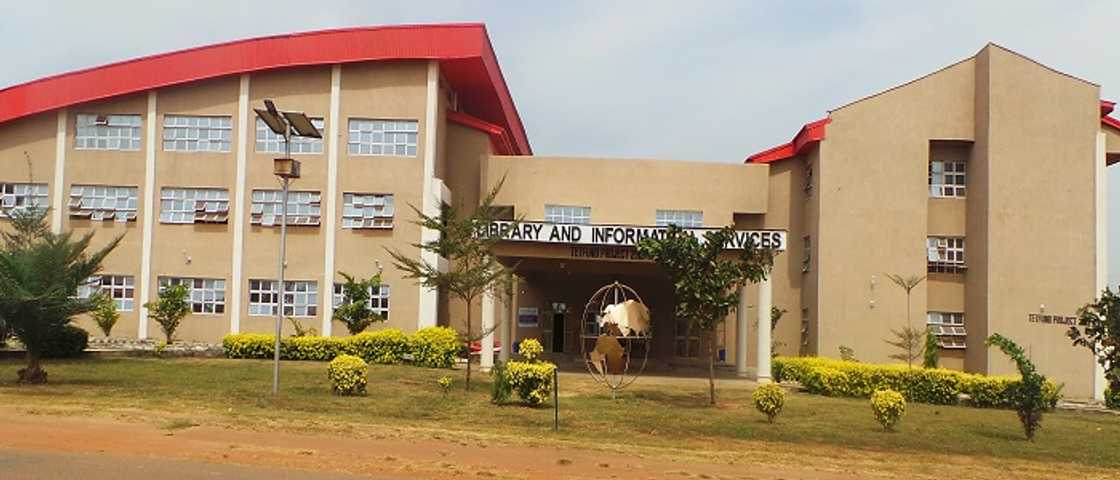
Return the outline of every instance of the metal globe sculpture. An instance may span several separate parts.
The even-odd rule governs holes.
[[[582,318],[580,342],[582,356],[591,377],[608,388],[612,398],[616,398],[617,392],[629,386],[645,371],[652,340],[650,311],[635,290],[616,281],[597,290],[586,304]]]

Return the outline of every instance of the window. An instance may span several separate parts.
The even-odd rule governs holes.
[[[284,304],[283,315],[298,317],[313,317],[317,315],[318,296],[316,281],[285,281]],[[249,291],[249,315],[256,316],[271,316],[276,314],[278,295],[276,281],[272,280],[251,280]]]
[[[78,293],[78,298],[88,298],[94,293],[99,291],[104,293],[114,300],[117,309],[121,311],[132,311],[134,307],[134,277],[130,275],[102,275],[89,278],[86,284],[79,286]]]
[[[700,347],[700,338],[699,333],[696,328],[690,331],[688,319],[676,318],[674,324],[674,356],[681,358],[698,358]]]
[[[344,201],[342,217],[342,227],[358,229],[381,229],[392,228],[394,213],[394,198],[392,194],[374,194],[344,193]]]
[[[811,255],[812,251],[811,238],[810,236],[804,236],[803,241],[802,273],[810,272],[811,262]]]
[[[229,195],[227,189],[205,188],[179,188],[165,187],[161,189],[160,210],[160,222],[176,224],[213,223],[227,223],[229,211]]]
[[[806,198],[811,198],[813,191],[813,166],[812,162],[807,160],[805,163],[805,183],[803,188]]]
[[[0,218],[8,218],[13,211],[22,210],[30,207],[49,208],[48,189],[48,184],[28,183],[0,183]]]
[[[303,191],[289,192],[287,207],[287,225],[319,225],[321,209],[320,205],[321,197],[319,192]],[[269,227],[278,225],[281,211],[281,190],[254,190],[252,193],[251,224]]]
[[[929,163],[929,180],[930,196],[939,198],[948,197],[962,198],[966,196],[966,165],[964,161],[948,161],[934,160]]]
[[[377,287],[369,290],[369,304],[374,313],[385,319],[389,318],[389,307],[390,289],[389,285],[381,284]],[[332,298],[332,308],[336,309],[342,305],[344,300],[343,289],[343,284],[339,283],[335,283]]]
[[[199,116],[165,115],[164,120],[163,147],[165,151],[196,152],[230,152],[231,124],[231,116]]]
[[[591,208],[583,206],[545,205],[545,222],[553,223],[576,224],[589,224]]]
[[[112,115],[78,114],[76,122],[75,149],[83,150],[139,150],[141,135],[141,115]]]
[[[111,220],[122,223],[136,220],[138,207],[138,187],[122,186],[87,185],[72,185],[68,205],[69,216],[75,218],[85,218],[96,221]]]
[[[397,156],[417,156],[418,120],[393,120],[363,119],[351,118],[349,122],[348,152],[352,155]]]
[[[964,238],[960,237],[928,237],[927,242],[928,254],[928,271],[935,272],[951,273],[960,271],[965,268],[964,244]]]
[[[703,213],[700,211],[674,210],[656,210],[656,226],[663,226],[676,225],[682,228],[701,228],[703,225]]]
[[[809,346],[809,327],[810,321],[808,308],[801,308],[800,342],[801,347],[804,348]]]
[[[272,131],[263,120],[258,117],[256,121],[256,153],[284,153],[285,149],[283,136]],[[316,138],[292,136],[290,148],[292,154],[323,154],[323,138]],[[323,118],[310,118],[312,124],[325,136]]]
[[[964,325],[964,314],[959,312],[927,312],[927,324],[933,334],[938,337],[938,342],[940,347],[950,349],[961,349],[965,348],[966,333]]]
[[[225,279],[194,278],[172,277],[159,277],[159,283],[160,291],[171,285],[185,285],[188,290],[188,300],[190,304],[192,313],[199,314],[221,314],[225,312]]]

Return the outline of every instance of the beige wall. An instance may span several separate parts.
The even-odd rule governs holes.
[[[986,70],[989,101],[987,139],[988,243],[988,321],[990,332],[1004,334],[1024,346],[1042,373],[1066,382],[1066,395],[1086,396],[1090,393],[1092,365],[1089,352],[1071,346],[1062,326],[1027,323],[1027,313],[1037,312],[1044,303],[1047,313],[1070,315],[1095,296],[1095,204],[1094,181],[1095,138],[1099,127],[1099,86],[1058,73],[1004,49],[988,48],[989,55],[977,66]],[[990,373],[1011,373],[1016,370],[1003,354],[992,353],[988,361]]]
[[[893,349],[883,341],[890,329],[902,328],[907,322],[907,295],[887,278],[887,274],[926,275],[925,243],[927,237],[929,198],[927,183],[930,140],[972,140],[972,105],[973,61],[968,60],[884,93],[848,105],[832,112],[827,138],[821,142],[821,158],[816,164],[821,188],[816,189],[819,229],[814,247],[818,251],[813,267],[817,269],[817,304],[810,307],[819,325],[818,350],[821,355],[838,356],[839,345],[851,347],[861,361],[886,362]],[[913,290],[911,324],[919,329],[925,324],[926,286]]]

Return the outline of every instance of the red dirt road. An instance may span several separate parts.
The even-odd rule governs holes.
[[[11,478],[108,478],[120,479],[183,478],[216,478],[263,479],[306,478],[316,480],[341,480],[358,476],[368,478],[422,478],[611,479],[688,478],[717,479],[817,479],[834,480],[867,478],[861,475],[820,470],[808,466],[795,469],[745,464],[714,463],[657,458],[646,455],[552,447],[493,446],[431,439],[363,439],[278,432],[243,431],[204,426],[168,431],[150,424],[103,419],[28,414],[0,408],[0,425],[4,425],[0,442],[0,464]]]

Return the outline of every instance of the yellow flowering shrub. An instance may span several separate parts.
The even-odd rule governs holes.
[[[769,422],[773,423],[778,414],[782,411],[784,405],[785,395],[785,391],[779,384],[767,384],[761,385],[754,391],[752,396],[755,407],[762,413],[766,415]]]
[[[910,401],[924,403],[949,405],[957,403],[961,394],[969,396],[969,404],[979,407],[1011,408],[1011,388],[1019,383],[1018,377],[988,376],[944,369],[911,368],[905,365],[880,365],[816,357],[776,357],[773,370],[776,381],[797,381],[811,393],[830,396],[869,397],[876,391],[887,389],[897,391]],[[1061,386],[1049,381],[1042,387],[1048,403],[1053,407],[1061,397]]]
[[[876,419],[883,427],[887,431],[891,431],[904,414],[906,406],[906,402],[902,394],[893,390],[886,389],[878,391],[871,395],[870,403],[874,415]]]
[[[519,354],[529,362],[539,359],[544,350],[542,344],[537,339],[531,338],[522,340],[518,349]]]
[[[454,364],[457,356],[462,347],[458,333],[453,329],[446,327],[428,327],[418,331],[410,337],[409,341],[413,364],[431,368],[451,368]]]
[[[341,354],[331,361],[328,366],[328,377],[331,382],[333,391],[339,395],[362,395],[366,393],[368,367],[366,362],[359,357],[346,354]]]
[[[382,364],[398,364],[402,362],[406,353],[410,351],[410,340],[401,330],[394,328],[388,328],[370,332],[363,332],[346,338],[346,349],[348,353],[358,356],[371,363]]]
[[[355,355],[371,363],[386,364],[397,364],[402,362],[407,354],[412,353],[414,364],[427,367],[448,368],[452,366],[461,346],[455,331],[445,327],[434,327],[421,330],[409,336],[397,329],[385,329],[344,337],[305,336],[281,338],[281,359],[288,360],[329,361],[341,354]],[[223,351],[228,358],[251,358],[260,359],[273,358],[274,336],[265,334],[243,333],[226,335],[223,339]]]
[[[529,362],[509,361],[506,367],[509,383],[512,388],[524,402],[530,405],[539,405],[551,398],[553,387],[553,373],[556,366],[549,362]]]

